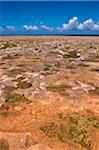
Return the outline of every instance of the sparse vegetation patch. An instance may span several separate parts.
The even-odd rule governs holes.
[[[8,42],[7,42],[4,44],[3,45],[0,49],[4,49],[14,47],[17,45],[13,44],[12,44]]]
[[[6,117],[13,116],[15,115],[16,117],[16,113],[15,112],[11,112],[7,110],[3,111],[1,111],[0,114],[0,116],[2,116],[6,118]]]
[[[49,71],[51,67],[51,65],[45,64],[43,68],[43,71]]]
[[[50,91],[57,92],[62,96],[67,96],[68,94],[68,90],[72,87],[69,85],[64,85],[60,84],[62,85],[51,85],[46,88]]]
[[[48,64],[44,64],[42,71],[42,74],[46,74],[45,75],[49,74],[49,75],[57,72],[58,71],[58,67],[56,70],[55,66],[50,65]]]
[[[19,88],[23,89],[28,88],[32,86],[32,83],[26,81],[22,81],[17,84],[17,88]]]
[[[50,124],[44,126],[40,128],[49,138],[56,138],[62,142],[66,142],[67,132],[65,128],[61,125],[62,126],[59,126],[54,123],[50,123]]]
[[[71,139],[72,141],[72,143],[76,143],[82,145],[80,146],[85,147],[89,150],[91,150],[92,146],[92,141],[91,137],[93,129],[95,128],[99,129],[99,120],[91,113],[89,113],[89,114],[85,116],[86,115],[82,115],[78,113],[65,114],[63,113],[58,113],[58,117],[61,121],[60,120],[60,124],[56,125],[58,124],[53,123],[47,124],[43,126],[40,128],[48,137],[52,138],[52,137],[56,138],[62,142],[67,142],[68,144]],[[64,126],[63,124],[64,122]]]
[[[5,100],[6,103],[11,103],[21,101],[27,101],[27,99],[24,95],[20,95],[15,93],[8,93],[10,94],[6,95]]]
[[[70,138],[72,138],[75,142],[80,144],[82,146],[87,148],[88,150],[91,149],[92,144],[91,141],[91,136],[93,128],[99,128],[99,120],[92,114],[87,115],[89,116],[84,116],[77,113],[72,113],[74,114],[70,114],[69,117],[69,131],[68,133]]]
[[[64,58],[76,58],[80,57],[77,53],[76,51],[72,51],[68,53],[63,55]]]
[[[18,75],[19,74],[23,73],[24,71],[22,69],[18,68],[14,68],[14,69],[8,71],[8,76],[14,77]]]

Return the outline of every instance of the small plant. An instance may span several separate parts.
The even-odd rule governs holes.
[[[25,81],[21,81],[23,82],[19,82],[17,85],[17,88],[21,88],[22,89],[28,88],[32,86],[32,83]]]
[[[18,76],[16,75],[23,73],[21,72],[25,72],[23,70],[18,68],[13,68],[15,69],[9,70],[8,75],[12,77]]]
[[[63,57],[66,58],[77,58],[81,56],[77,55],[77,52],[76,51],[72,51],[67,54],[64,54]]]
[[[4,46],[0,48],[0,49],[4,49],[13,47],[17,46],[15,44],[11,44],[8,42],[2,45]]]
[[[58,128],[56,124],[55,123],[52,123],[48,124],[40,128],[47,136],[51,138],[51,137],[55,137],[56,136],[57,128]]]
[[[19,77],[16,79],[12,81],[20,82],[26,78],[24,77]]]
[[[44,66],[43,70],[46,71],[50,70],[51,66],[47,64],[45,65]]]
[[[5,100],[6,98],[5,102],[7,103],[11,103],[21,101],[27,101],[27,99],[24,95],[20,95],[15,93],[8,93],[10,94],[6,95]]]
[[[42,74],[52,74],[53,73],[53,69],[51,65],[47,64],[46,63],[43,67],[42,72]]]
[[[57,115],[60,120],[60,123],[58,125],[54,123],[50,123],[45,125],[40,128],[49,138],[53,138],[52,137],[56,138],[62,142],[67,142],[68,144],[71,139],[73,143],[75,143],[79,144],[83,147],[89,149],[87,150],[91,150],[92,146],[91,139],[91,134],[93,129],[95,128],[99,129],[99,121],[94,115],[92,112],[87,112],[87,116],[83,115],[77,113],[65,114],[61,112],[62,113],[58,113],[58,115]],[[63,124],[64,122],[64,126]]]
[[[61,141],[62,142],[66,143],[67,141],[67,129],[65,128],[61,125],[58,130],[57,133],[57,139]]]
[[[72,114],[69,116],[69,124],[70,122],[69,127],[69,136],[73,139],[74,139],[75,142],[80,144],[81,146],[86,147],[89,149],[91,149],[91,132],[93,128],[98,128],[99,126],[99,120],[93,115],[92,114],[85,117],[85,116],[80,115],[76,113]]]
[[[2,138],[1,140],[0,138],[0,150],[9,150],[9,144],[6,139]]]
[[[2,116],[6,118],[7,117],[11,115],[12,115],[12,113],[6,110],[7,111],[2,111],[0,112],[0,116]],[[13,112],[13,114],[14,114],[14,113]]]
[[[67,130],[62,126],[63,125],[59,126],[54,123],[50,123],[50,124],[44,126],[40,128],[49,138],[54,138],[52,137],[56,138],[62,142],[66,142],[67,137],[66,139],[67,135]]]
[[[68,95],[68,91],[66,91],[72,87],[69,85],[51,85],[46,88],[50,91],[57,92],[62,96],[67,96]]]
[[[57,116],[59,119],[66,120],[68,116],[66,116],[68,115],[63,113],[63,112],[59,113],[58,112]]]

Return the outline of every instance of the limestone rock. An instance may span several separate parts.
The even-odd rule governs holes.
[[[16,106],[15,105],[14,110],[19,111],[23,110],[22,109],[22,107],[20,106]]]

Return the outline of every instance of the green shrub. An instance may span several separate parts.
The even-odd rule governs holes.
[[[43,71],[47,71],[50,70],[51,66],[47,64],[45,64],[43,70]]]
[[[32,86],[32,83],[25,81],[21,81],[23,82],[19,82],[17,85],[17,88],[21,88],[22,89],[28,88]]]
[[[79,144],[83,147],[85,147],[89,150],[91,150],[92,145],[91,140],[91,134],[93,129],[95,128],[99,129],[99,119],[95,117],[93,113],[91,112],[87,112],[87,113],[86,117],[85,115],[81,115],[77,113],[65,114],[61,112],[62,113],[58,113],[58,115],[57,115],[60,120],[61,118],[61,122],[64,121],[68,121],[68,123],[67,132],[65,128],[65,130],[67,133],[67,137],[65,136],[62,137],[68,138],[69,141],[71,138],[72,142],[75,142]]]
[[[13,47],[17,46],[15,44],[11,44],[8,42],[2,45],[4,46],[0,48],[0,49],[4,49]]]
[[[81,56],[78,56],[76,51],[72,51],[67,54],[64,54],[63,57],[66,58],[77,58]]]
[[[57,114],[57,116],[59,119],[66,120],[68,118],[67,114],[65,114],[62,112],[61,112]]]
[[[67,135],[67,130],[62,126],[63,125],[59,126],[54,123],[49,123],[51,124],[48,124],[40,128],[49,138],[54,138],[52,137],[56,138],[62,142],[66,142],[67,137],[66,139]]]
[[[14,115],[14,113],[10,112],[6,110],[7,111],[2,111],[0,112],[0,116],[2,116],[6,118],[6,117]]]
[[[91,132],[93,128],[98,128],[99,126],[99,120],[91,114],[92,115],[84,116],[74,113],[73,115],[72,113],[69,117],[69,136],[73,139],[74,139],[75,142],[81,144],[81,146],[86,147],[89,149],[91,149]]]
[[[18,68],[13,68],[15,69],[9,70],[8,75],[12,77],[18,76],[16,75],[23,73],[21,72],[25,72],[23,70]]]
[[[24,95],[20,95],[15,93],[8,93],[10,94],[6,95],[5,100],[6,103],[11,103],[21,101],[27,101],[27,97],[26,99]]]
[[[67,96],[68,95],[68,91],[66,91],[72,87],[69,85],[64,85],[60,84],[62,85],[51,85],[46,88],[50,91],[57,92],[62,96]]]
[[[65,114],[61,112],[62,113],[58,113],[57,117],[62,120],[60,120],[60,124],[56,125],[58,124],[51,122],[53,123],[49,123],[41,127],[40,130],[44,132],[49,138],[54,138],[52,137],[56,138],[62,142],[67,142],[68,144],[70,140],[72,143],[76,143],[81,145],[83,147],[88,149],[86,150],[91,150],[92,148],[91,134],[93,129],[95,128],[99,129],[99,121],[92,113],[88,112],[87,116],[83,115],[77,113]],[[65,121],[66,125],[67,126],[63,126],[63,123],[61,122]],[[67,122],[69,123],[67,125],[66,121]]]

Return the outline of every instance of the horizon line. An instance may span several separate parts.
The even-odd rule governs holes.
[[[99,36],[99,34],[6,34],[8,35],[4,34],[6,35],[0,35],[0,37],[7,36]]]

